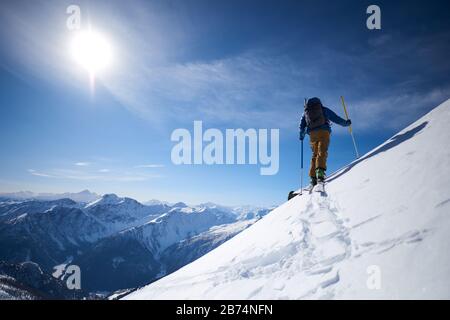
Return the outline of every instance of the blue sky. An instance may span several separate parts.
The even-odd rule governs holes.
[[[100,193],[115,193],[141,200],[156,199],[194,203],[210,201],[225,204],[270,205],[283,202],[288,191],[299,186],[299,157],[298,124],[304,97],[319,96],[325,104],[343,116],[339,95],[346,97],[360,153],[367,152],[448,98],[450,91],[449,35],[448,4],[444,1],[421,2],[416,1],[261,1],[14,1],[2,2],[0,16],[0,142],[2,146],[0,173],[0,192],[27,190],[38,192],[73,192],[87,189]],[[205,128],[280,128],[280,171],[274,176],[259,176],[259,165],[174,166],[169,154],[174,144],[169,139],[175,128],[192,128],[194,120],[202,120]],[[87,74],[71,60],[68,48],[73,32],[66,29],[66,8],[71,3],[81,7],[82,27],[91,26],[105,34],[112,44],[114,57],[110,68],[97,77],[95,91],[90,90]],[[345,129],[334,127],[329,159],[329,173],[355,159],[351,139]],[[381,7],[382,30],[366,29],[366,9],[372,3]],[[306,168],[310,153],[306,147]]]

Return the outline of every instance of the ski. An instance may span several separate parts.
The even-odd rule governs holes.
[[[296,196],[300,194],[298,193],[297,193],[294,191],[290,191],[288,195],[288,201],[295,197]]]
[[[314,192],[318,192],[322,194],[322,195],[325,194],[325,182],[319,182],[315,185],[310,185],[302,189],[301,192],[294,191],[290,191],[288,197],[288,201],[295,197],[304,193],[312,194]]]
[[[311,185],[308,186],[302,189],[301,193],[300,193],[296,191],[290,191],[288,197],[288,201],[296,196],[301,195],[304,193],[308,192],[310,194],[313,188],[313,186]]]

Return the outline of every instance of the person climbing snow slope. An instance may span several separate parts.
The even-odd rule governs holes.
[[[305,105],[303,114],[300,123],[300,141],[304,139],[306,134],[310,134],[310,144],[312,152],[312,156],[309,173],[311,181],[311,185],[315,186],[318,182],[323,183],[325,178],[325,172],[327,168],[328,147],[329,147],[331,131],[331,125],[330,121],[342,126],[347,127],[351,125],[351,119],[346,120],[340,117],[330,109],[322,105],[321,100],[316,97],[308,99]]]

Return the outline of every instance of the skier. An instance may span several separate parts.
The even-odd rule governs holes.
[[[310,144],[312,151],[312,156],[309,174],[311,181],[311,187],[314,187],[318,182],[323,184],[325,177],[325,172],[327,168],[327,164],[326,164],[331,131],[331,125],[330,121],[345,127],[352,125],[350,119],[346,120],[340,117],[331,110],[324,106],[322,104],[319,98],[315,97],[310,99],[309,99],[305,105],[305,109],[300,122],[300,139],[302,142],[306,134],[310,134]]]

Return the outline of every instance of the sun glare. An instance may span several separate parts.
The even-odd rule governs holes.
[[[71,52],[73,57],[78,64],[86,70],[87,70],[92,77],[110,65],[112,58],[112,49],[110,44],[105,37],[98,33],[93,31],[82,31],[77,34],[73,40],[71,46]]]

